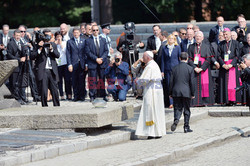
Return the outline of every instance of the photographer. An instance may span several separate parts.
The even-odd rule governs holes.
[[[107,77],[108,83],[108,87],[107,89],[110,94],[112,94],[115,101],[122,101],[126,100],[126,95],[128,90],[127,77],[129,73],[129,66],[127,62],[123,62],[122,59],[122,54],[119,53],[115,55],[115,59],[112,59],[109,66],[105,69],[105,74]]]
[[[142,75],[143,71],[146,66],[145,63],[144,63],[142,58],[140,59],[138,59],[131,67],[131,71],[134,76],[135,76],[134,85],[133,83],[136,96],[136,99],[142,99],[143,93],[143,86],[141,86],[138,82],[139,77]]]
[[[58,70],[57,66],[56,59],[60,57],[60,55],[57,49],[57,47],[55,43],[51,42],[51,34],[52,36],[51,30],[48,29],[44,29],[43,33],[39,32],[37,32],[36,37],[37,43],[38,43],[36,47],[36,54],[34,54],[31,58],[31,59],[35,59],[38,71],[38,79],[40,86],[41,101],[43,107],[48,106],[47,102],[48,90],[49,89],[52,95],[53,101],[53,105],[56,106],[60,106],[59,100],[58,87],[57,83],[59,79],[58,74]]]
[[[250,31],[248,27],[246,25],[246,20],[244,15],[243,14],[239,14],[237,18],[238,26],[236,26],[231,30],[234,31],[238,34],[236,35],[238,35],[237,40],[238,41],[244,44],[247,42],[246,35],[246,34],[250,33]]]
[[[121,36],[120,37],[118,44],[117,49],[118,50],[122,53],[123,57],[122,59],[123,61],[128,63],[130,67],[131,66],[135,61],[139,59],[139,50],[137,49],[142,48],[140,49],[144,48],[144,43],[141,42],[140,37],[135,34],[135,25],[133,22],[129,22],[124,25],[125,31],[125,35]]]
[[[241,79],[243,83],[243,84],[242,88],[238,89],[238,90],[242,89],[246,89],[247,91],[246,99],[247,103],[246,103],[250,108],[250,54],[247,54],[242,57],[243,61],[239,66],[240,69],[242,70],[241,75]]]

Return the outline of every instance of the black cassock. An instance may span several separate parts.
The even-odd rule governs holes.
[[[239,45],[238,41],[232,40],[228,42],[224,40],[219,44],[218,51],[218,61],[221,65],[219,73],[219,87],[218,96],[219,94],[218,103],[221,104],[227,104],[231,103],[242,102],[241,100],[242,92],[236,92],[234,88],[241,85],[240,84],[239,73],[237,64],[239,59],[239,53],[240,53],[239,49]],[[234,66],[229,70],[227,70],[221,67],[225,64],[231,64]]]
[[[194,72],[195,74],[195,97],[192,101],[191,106],[198,106],[213,105],[214,103],[214,94],[213,83],[212,79],[210,66],[211,58],[212,55],[210,45],[206,44],[203,41],[199,46],[195,43],[189,46],[188,51],[189,57],[188,64],[194,68],[195,69],[196,67],[204,69],[203,70],[203,71],[199,73]],[[199,54],[200,58],[198,59],[195,58],[197,55],[194,54]]]

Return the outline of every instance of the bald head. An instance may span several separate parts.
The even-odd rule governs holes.
[[[224,22],[224,18],[222,16],[218,16],[220,17],[217,17],[217,23],[219,27],[223,26]]]
[[[187,32],[187,36],[188,40],[192,40],[194,37],[194,33],[193,29],[188,29]]]
[[[66,35],[68,31],[67,24],[63,23],[60,25],[60,30],[62,35]]]
[[[231,37],[233,40],[237,40],[238,35],[237,34],[235,31],[231,31]]]

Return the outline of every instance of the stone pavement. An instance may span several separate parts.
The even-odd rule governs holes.
[[[190,156],[184,157],[172,164],[169,165],[172,166],[188,166],[192,165],[201,166],[207,165],[205,166],[220,166],[224,165],[229,166],[236,166],[240,165],[241,166],[249,166],[250,162],[250,156],[249,158],[250,150],[250,136],[246,137],[241,138],[225,144],[223,146],[219,146],[213,147],[207,150],[201,151]],[[214,155],[217,154],[219,155]]]
[[[35,149],[19,152],[10,152],[0,157],[0,165],[18,165],[31,162],[29,165],[91,165],[154,165],[165,164],[186,155],[192,154],[196,151],[207,148],[209,146],[222,143],[231,139],[232,138],[239,138],[241,133],[245,131],[246,133],[250,131],[250,117],[246,117],[214,118],[208,117],[208,110],[218,110],[222,107],[203,107],[199,108],[192,108],[191,127],[194,131],[193,133],[184,134],[181,123],[178,127],[175,133],[170,132],[169,128],[173,120],[173,111],[169,109],[166,109],[166,123],[168,131],[166,136],[160,139],[154,140],[146,140],[142,137],[137,140],[130,140],[136,138],[133,135],[139,113],[138,107],[133,118],[113,125],[112,128],[104,128],[94,131],[87,131],[87,137],[78,139],[66,140],[56,144],[44,146],[36,146]],[[135,102],[134,105],[140,105],[140,101],[130,100],[128,97],[128,102]],[[236,107],[242,109],[246,109],[246,107]],[[75,104],[81,104],[80,102]]]
[[[92,165],[90,166],[99,165],[162,165],[162,164],[167,166],[168,162],[185,155],[194,153],[195,151],[199,151],[209,146],[216,144],[223,144],[223,142],[234,138],[235,139],[239,137],[239,133],[235,129],[235,127],[250,133],[250,117],[244,117],[234,118],[209,118],[195,122],[191,126],[194,131],[193,133],[189,133],[187,134],[183,133],[183,129],[180,125],[174,133],[168,131],[167,135],[160,139],[152,140],[147,140],[143,139],[130,141],[114,145],[93,149],[88,150],[76,153],[66,155],[46,160],[28,164],[24,166],[33,166],[72,165]]]

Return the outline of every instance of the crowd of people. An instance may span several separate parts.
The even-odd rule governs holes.
[[[210,30],[208,38],[204,37],[203,33],[198,26],[190,24],[170,34],[158,25],[152,26],[153,35],[148,38],[146,43],[141,42],[140,38],[135,32],[135,25],[130,22],[125,25],[125,31],[117,40],[117,48],[112,48],[110,36],[108,36],[111,30],[109,23],[101,25],[102,34],[100,28],[95,22],[89,23],[82,23],[79,28],[75,26],[71,32],[68,25],[64,23],[60,24],[60,29],[53,34],[50,29],[45,29],[41,32],[39,27],[35,27],[33,33],[28,33],[26,25],[21,25],[14,31],[13,36],[9,36],[9,25],[2,25],[2,33],[0,37],[0,60],[6,60],[17,59],[19,63],[19,67],[11,75],[7,84],[14,98],[22,104],[26,104],[29,102],[25,94],[25,87],[30,86],[32,96],[34,101],[41,101],[43,106],[48,106],[47,102],[52,99],[54,106],[59,106],[61,100],[84,101],[88,94],[91,102],[98,97],[104,98],[102,100],[108,101],[107,95],[112,95],[114,101],[122,101],[126,100],[128,90],[132,87],[135,97],[138,99],[142,98],[144,87],[138,81],[142,74],[146,64],[138,55],[139,49],[146,47],[146,51],[151,51],[153,54],[153,58],[161,71],[162,83],[164,91],[164,107],[173,108],[173,100],[170,96],[170,80],[173,68],[180,63],[180,56],[182,52],[188,53],[188,63],[194,70],[194,83],[195,89],[194,94],[195,98],[191,101],[191,106],[203,106],[212,105],[215,103],[226,105],[246,104],[247,98],[245,90],[237,91],[234,89],[242,84],[240,77],[241,70],[238,66],[241,63],[243,55],[250,53],[250,30],[247,28],[245,16],[241,14],[237,18],[238,24],[230,30],[224,23],[224,19],[221,15],[217,19],[218,24]]]

